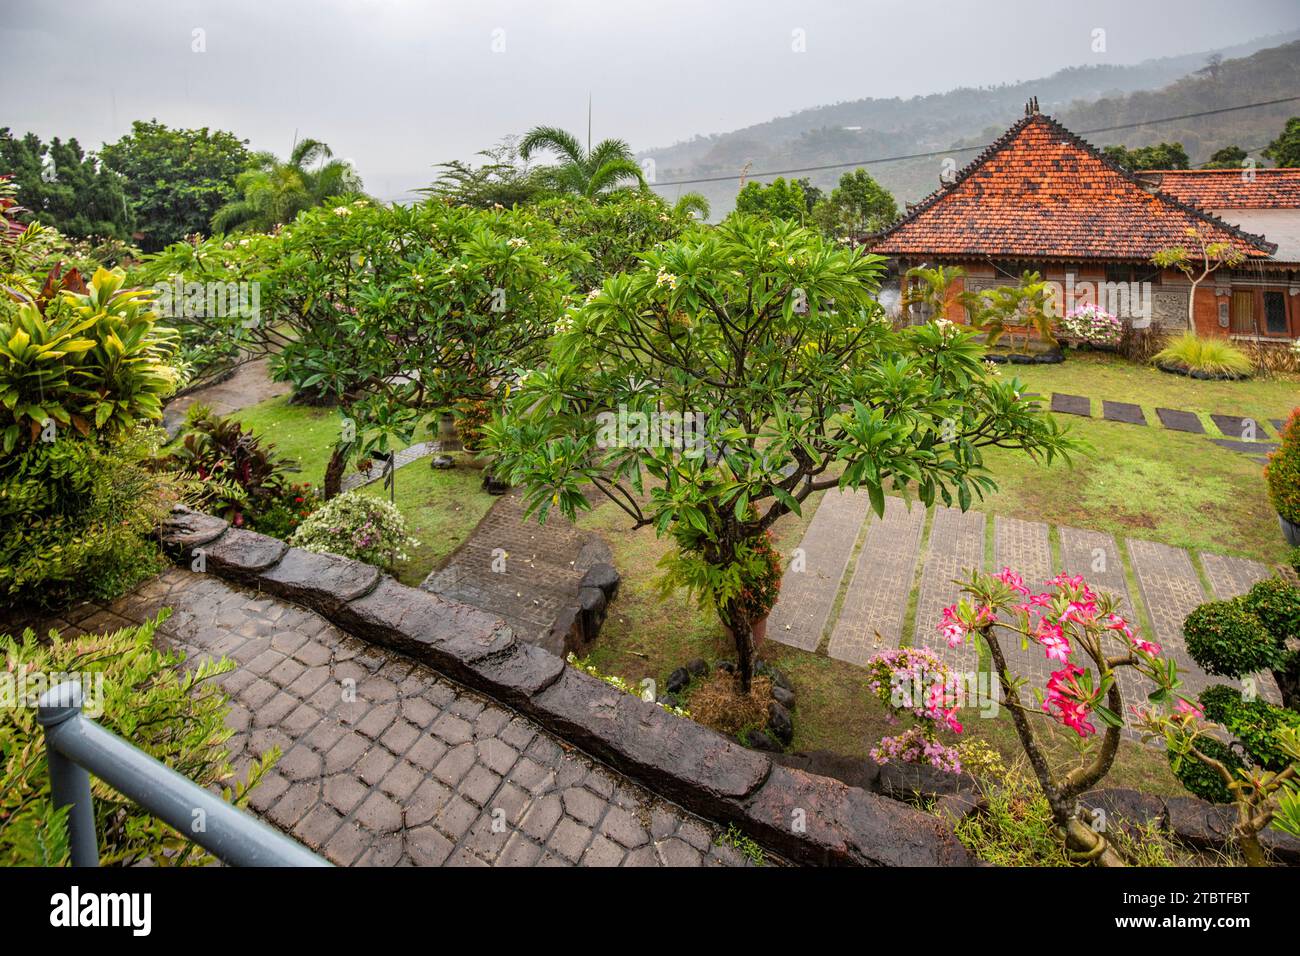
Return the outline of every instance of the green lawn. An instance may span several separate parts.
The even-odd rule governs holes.
[[[472,532],[495,499],[481,490],[481,471],[463,466],[454,469],[436,470],[430,467],[428,458],[423,458],[397,470],[395,474],[395,504],[406,519],[408,530],[421,543],[409,551],[410,559],[394,568],[394,575],[404,584],[416,586]],[[387,498],[388,494],[381,481],[365,486],[361,493]]]
[[[410,559],[393,570],[402,583],[416,586],[474,530],[494,499],[480,489],[482,471],[464,466],[443,470],[432,470],[427,457],[396,470],[395,503],[406,519],[409,531],[421,544],[410,551]],[[302,470],[293,478],[320,486],[341,421],[336,410],[289,404],[287,396],[271,399],[232,414],[270,443],[286,458],[294,460]],[[387,497],[381,481],[365,486],[362,493]]]
[[[236,418],[273,443],[282,455],[297,462],[302,471],[295,479],[321,485],[334,442],[339,435],[340,417],[336,409],[291,404],[287,395],[265,401],[232,413],[232,417]],[[429,436],[417,433],[417,440],[423,440]],[[399,442],[395,447],[399,449],[407,445]]]
[[[1062,462],[1046,468],[1022,454],[996,448],[985,453],[1000,490],[975,506],[982,510],[1159,541],[1176,546],[1230,553],[1274,564],[1283,558],[1286,550],[1262,478],[1262,466],[1247,455],[1221,448],[1209,440],[1221,436],[1208,414],[1238,414],[1262,422],[1285,417],[1300,400],[1300,379],[1281,379],[1234,382],[1200,382],[1098,354],[1070,352],[1068,361],[1058,366],[1018,366],[1013,371],[1031,393],[1062,392],[1094,398],[1093,419],[1061,414],[1056,418],[1092,448],[1073,459],[1073,467]],[[1158,406],[1200,412],[1206,435],[1190,435],[1159,427],[1155,411]],[[1106,421],[1100,418],[1102,398],[1141,404],[1150,424],[1146,427]],[[1260,437],[1276,440],[1272,426],[1264,423]]]

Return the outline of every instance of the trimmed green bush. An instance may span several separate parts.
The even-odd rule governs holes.
[[[7,659],[14,705],[0,708],[0,866],[58,866],[68,864],[67,809],[52,807],[43,737],[31,699],[32,687],[17,684],[17,677],[76,675],[82,682],[89,716],[204,788],[220,787],[223,798],[238,806],[280,755],[275,747],[252,763],[243,782],[235,781],[225,743],[233,731],[225,725],[229,701],[213,678],[233,668],[233,662],[206,660],[191,670],[181,668],[185,655],[154,647],[154,631],[171,613],[165,609],[155,620],[111,634],[39,638],[29,629],[18,639],[0,634],[0,654]],[[164,865],[210,864],[207,853],[98,778],[91,777],[101,863],[124,866],[142,862]]]
[[[1260,621],[1278,645],[1282,645],[1287,637],[1300,637],[1300,589],[1279,577],[1272,577],[1256,583],[1242,599],[1243,607]]]
[[[1300,407],[1293,411],[1281,432],[1281,443],[1278,449],[1272,452],[1264,472],[1270,500],[1278,514],[1294,524],[1300,524]]]
[[[1187,332],[1175,339],[1153,357],[1153,362],[1159,366],[1188,374],[1195,373],[1217,377],[1231,378],[1248,377],[1254,369],[1249,357],[1240,349],[1224,338],[1213,336],[1200,336],[1192,332]]]
[[[1188,650],[1194,660],[1210,674],[1229,677],[1239,677],[1272,666],[1276,653],[1274,640],[1260,620],[1246,609],[1240,598],[1227,601],[1208,602],[1194,609],[1184,621],[1183,628]]]
[[[1287,767],[1291,760],[1279,747],[1274,735],[1280,727],[1300,727],[1300,715],[1293,711],[1273,705],[1262,699],[1245,700],[1239,690],[1225,685],[1216,685],[1202,692],[1199,699],[1207,718],[1219,724],[1233,734],[1254,763],[1269,770],[1278,771]]]
[[[1228,804],[1234,801],[1233,795],[1216,770],[1209,765],[1193,757],[1188,757],[1178,760],[1172,751],[1166,751],[1173,773],[1184,787],[1195,796],[1215,804]],[[1240,757],[1226,744],[1212,737],[1204,737],[1197,742],[1197,748],[1208,757],[1218,760],[1232,771],[1246,766]]]

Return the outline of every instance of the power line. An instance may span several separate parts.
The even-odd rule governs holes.
[[[804,167],[753,173],[749,173],[747,178],[754,179],[851,167],[857,167],[910,160],[944,157],[954,153],[985,150],[989,144],[953,147],[948,149]],[[1156,124],[1203,117],[1300,101],[1300,96],[1288,97],[1141,121],[1078,131],[1078,135],[1088,135],[1142,127]],[[731,181],[738,179],[735,174],[721,176],[676,180],[650,184],[651,188]]]

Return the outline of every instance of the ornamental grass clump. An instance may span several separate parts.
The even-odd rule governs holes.
[[[409,535],[404,518],[394,505],[379,498],[353,491],[334,498],[304,519],[290,539],[290,544],[316,553],[330,553],[386,568],[408,559],[406,549],[418,546],[419,542]]]
[[[1166,370],[1196,377],[1236,379],[1248,377],[1254,368],[1247,355],[1226,339],[1212,336],[1202,337],[1192,332],[1186,332],[1171,342],[1153,357],[1153,363]]]

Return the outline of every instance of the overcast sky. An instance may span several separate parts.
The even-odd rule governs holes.
[[[297,134],[322,139],[358,166],[369,192],[388,199],[431,180],[433,162],[462,157],[538,123],[585,132],[588,91],[594,100],[594,136],[623,136],[638,150],[747,125],[805,107],[869,96],[903,96],[1034,78],[1074,64],[1123,63],[1208,49],[1300,27],[1300,3],[1290,0],[1182,0],[1176,4],[1146,0],[815,0],[660,0],[656,3],[596,0],[3,0],[0,39],[5,61],[0,86],[0,126],[77,139],[90,148],[124,134],[134,119],[155,118],[174,126],[220,126],[284,156]],[[1105,53],[1093,52],[1095,29],[1105,29]]]

